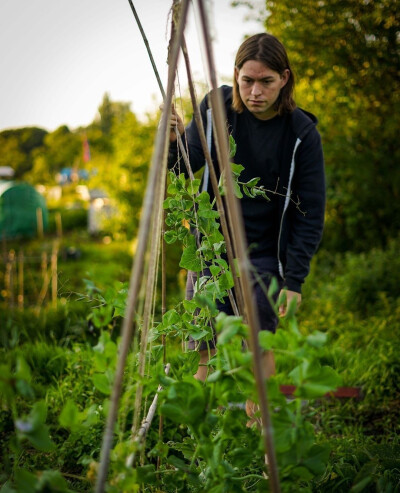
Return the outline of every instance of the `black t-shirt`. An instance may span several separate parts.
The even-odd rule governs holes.
[[[278,195],[274,192],[278,185],[282,153],[282,143],[287,117],[283,116],[276,116],[269,120],[260,120],[253,116],[246,108],[242,113],[237,115],[237,121],[232,135],[237,146],[234,162],[243,165],[245,169],[241,172],[240,181],[246,182],[255,177],[261,177],[257,186],[263,185],[267,191],[270,202],[261,196],[253,198],[245,196],[240,200],[242,209],[250,256],[256,257],[263,256],[275,256],[277,252],[277,237],[279,233]]]

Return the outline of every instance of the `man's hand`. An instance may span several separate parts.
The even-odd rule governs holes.
[[[184,132],[184,127],[183,122],[179,115],[176,112],[175,107],[176,106],[172,105],[171,112],[170,126],[171,130],[170,135],[170,141],[171,143],[176,141],[177,139],[176,131],[178,131],[181,136]],[[164,104],[160,104],[160,110],[164,112]]]
[[[301,303],[301,294],[297,292],[291,291],[286,289],[282,289],[280,293],[279,298],[283,298],[283,302],[280,304],[279,309],[279,316],[282,317],[286,315],[289,308],[292,302],[296,304],[296,309],[298,308]]]

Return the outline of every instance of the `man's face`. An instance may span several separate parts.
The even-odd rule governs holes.
[[[254,60],[250,60],[244,63],[240,70],[235,69],[235,75],[239,88],[239,93],[242,100],[247,109],[257,118],[262,120],[266,120],[275,116],[276,112],[273,108],[275,103],[279,96],[281,90],[287,82],[289,77],[289,70],[287,69],[281,74],[268,68],[264,63]]]

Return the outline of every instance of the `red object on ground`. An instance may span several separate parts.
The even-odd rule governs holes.
[[[361,392],[361,388],[357,387],[337,387],[336,391],[325,394],[325,397],[346,398],[353,398],[360,399],[362,396]],[[292,396],[296,390],[296,386],[292,385],[280,385],[280,390],[284,395],[288,396]]]

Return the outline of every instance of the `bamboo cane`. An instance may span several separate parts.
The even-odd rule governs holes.
[[[259,322],[257,310],[251,288],[249,262],[246,250],[244,225],[239,204],[234,194],[233,183],[228,160],[228,151],[225,122],[225,110],[220,92],[217,87],[216,72],[210,38],[210,33],[207,15],[205,9],[203,0],[198,0],[201,24],[211,82],[211,101],[215,123],[215,130],[217,146],[218,160],[225,171],[226,191],[226,198],[228,205],[230,225],[239,259],[239,263],[245,309],[250,329],[249,341],[253,356],[253,364],[256,383],[259,398],[262,421],[262,431],[267,458],[271,488],[273,493],[281,492],[273,438],[273,429],[268,404],[268,399],[264,383],[261,359],[262,354],[258,342]]]
[[[140,377],[144,377],[145,364],[145,360],[148,338],[148,333],[150,321],[150,315],[155,295],[156,276],[157,268],[157,260],[159,256],[160,240],[162,225],[163,212],[162,203],[164,197],[160,193],[154,213],[151,240],[151,246],[149,258],[149,265],[145,290],[146,296],[144,307],[139,357],[138,372]],[[139,419],[140,410],[140,406],[142,398],[143,385],[138,383],[135,399],[134,416],[132,427],[132,433],[136,432]],[[164,173],[161,178],[164,182],[162,188],[165,188],[166,175]]]
[[[131,342],[133,329],[132,324],[142,273],[144,256],[149,235],[149,229],[155,196],[160,192],[160,175],[165,172],[168,146],[167,135],[169,135],[169,124],[171,112],[172,98],[175,75],[178,60],[179,48],[185,26],[188,7],[188,0],[183,0],[176,38],[171,51],[171,61],[168,73],[168,82],[165,106],[157,134],[154,153],[148,179],[138,237],[138,245],[132,269],[126,311],[122,329],[122,339],[120,347],[114,384],[111,399],[109,412],[103,438],[98,475],[95,492],[100,493],[104,491],[108,470],[110,450],[112,445],[114,428],[122,386],[125,363]]]
[[[146,36],[139,18],[135,8],[132,2],[132,0],[128,0],[144,42],[156,77],[163,100],[165,101],[166,97],[165,91],[162,84],[150,47]],[[194,176],[190,166],[190,163],[187,155],[186,150],[179,132],[176,132],[178,145],[188,173],[189,178],[193,181]],[[172,10],[177,6],[177,2],[174,0]]]
[[[166,313],[167,309],[166,288],[166,249],[165,232],[166,226],[165,222],[166,216],[166,212],[163,208],[163,216],[161,238],[161,310],[162,316]],[[161,441],[163,435],[164,421],[164,417],[160,414],[159,421],[159,441]],[[163,358],[163,363],[166,367],[166,338],[165,334],[162,334]],[[157,455],[157,463],[156,468],[159,469],[161,465],[161,457]],[[167,193],[167,187],[165,183],[164,196],[165,200]]]
[[[186,44],[184,37],[181,48],[184,56],[188,80],[189,89],[194,113],[194,117],[197,127],[204,155],[209,168],[211,182],[214,193],[222,231],[225,241],[229,265],[232,269],[235,288],[239,310],[237,306],[231,290],[229,290],[228,295],[233,308],[236,315],[243,314],[243,300],[240,287],[240,281],[237,275],[234,260],[234,252],[231,237],[226,220],[225,209],[218,185],[218,180],[216,174],[215,169],[207,143],[199,107],[197,103],[194,87],[191,67]]]
[[[163,386],[159,385],[155,396],[149,408],[146,418],[143,420],[141,425],[137,432],[133,441],[138,448],[145,438],[149,430],[156,411],[159,393],[163,390]],[[136,457],[136,451],[127,457],[126,462],[126,467],[131,467],[134,465]],[[168,375],[170,370],[170,364],[168,363],[165,367],[165,374]]]

